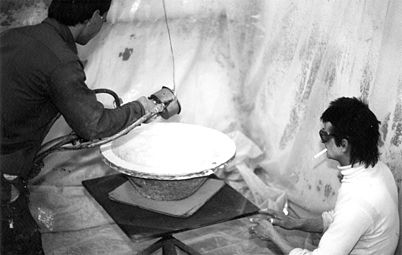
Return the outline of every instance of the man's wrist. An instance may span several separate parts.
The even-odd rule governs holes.
[[[322,222],[321,217],[319,218],[304,218],[298,219],[296,225],[297,225],[295,229],[303,231],[310,232],[322,233],[323,229],[323,225]]]
[[[295,220],[295,224],[294,229],[299,230],[304,230],[306,228],[307,224],[307,219],[301,218]]]

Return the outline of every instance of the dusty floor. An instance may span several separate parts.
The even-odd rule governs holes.
[[[96,150],[91,150],[81,152],[61,153],[49,156],[45,169],[31,184],[31,199],[32,203],[31,210],[41,227],[43,246],[46,254],[131,254],[139,252],[159,239],[132,240],[119,228],[107,213],[91,196],[82,185],[81,181],[117,173],[113,170],[107,167],[100,159]],[[249,234],[249,217],[234,220],[177,234],[175,237],[203,254],[282,254],[273,243],[259,240]],[[234,188],[245,196],[252,200],[253,198],[244,181],[239,179],[239,175],[233,174],[238,180],[229,182]],[[305,234],[298,232],[288,232],[283,236],[296,245],[304,245],[306,238]]]

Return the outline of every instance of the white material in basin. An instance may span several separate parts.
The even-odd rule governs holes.
[[[130,133],[115,140],[110,143],[101,146],[101,153],[112,167],[119,171],[129,175],[143,178],[162,179],[187,179],[211,174],[213,170],[227,162],[234,157],[236,150],[235,144],[228,136],[221,132],[210,128],[191,124],[162,122],[158,123],[145,124],[132,130]]]

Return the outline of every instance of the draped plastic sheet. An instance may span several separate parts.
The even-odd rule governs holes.
[[[234,1],[202,1],[195,4],[187,1],[173,1],[166,4],[175,58],[176,90],[183,107],[183,112],[172,120],[209,126],[228,133],[235,131],[242,132],[263,151],[262,161],[257,162],[268,174],[269,180],[285,189],[293,201],[311,211],[321,211],[333,205],[337,184],[334,163],[323,159],[313,160],[312,156],[321,149],[317,133],[320,127],[319,117],[330,101],[340,96],[352,96],[363,97],[372,107],[383,124],[384,138],[384,159],[396,170],[400,154],[401,82],[401,45],[398,41],[402,35],[397,23],[401,17],[395,10],[399,8],[397,1]],[[161,1],[114,1],[108,17],[111,22],[91,44],[82,51],[83,56],[88,55],[87,75],[89,87],[111,87],[127,101],[152,92],[164,85],[172,88],[172,65],[168,38]]]
[[[288,199],[290,212],[300,215],[316,215],[334,205],[338,183],[334,162],[321,158],[314,160],[312,156],[322,149],[317,132],[320,128],[319,117],[330,101],[340,96],[355,96],[364,98],[370,105],[380,121],[383,141],[381,145],[382,158],[392,169],[397,181],[401,182],[402,102],[402,4],[399,0],[335,1],[306,0],[302,1],[246,1],[189,1],[165,1],[174,52],[176,91],[183,108],[182,113],[170,120],[203,125],[220,130],[232,136],[238,147],[238,153],[232,167],[220,175],[261,207],[267,206],[281,209]],[[164,19],[162,1],[119,0],[113,2],[103,30],[89,45],[79,48],[81,58],[86,62],[87,83],[90,88],[112,88],[127,102],[151,93],[163,86],[173,87],[172,76],[173,69],[166,24]],[[84,191],[80,184],[82,180],[114,173],[104,166],[97,151],[58,153],[48,157],[45,168],[32,184],[33,210],[43,227],[45,250],[51,253],[95,254],[99,252],[119,254],[125,254],[142,247],[143,243],[132,244],[105,213]],[[203,248],[202,252],[212,254],[261,254],[267,252],[262,243],[248,237],[246,223],[237,220],[236,226],[242,234],[232,232],[233,228],[223,225],[223,231],[202,231],[183,238],[197,246],[197,241],[213,239],[223,250]],[[62,134],[67,128],[59,121],[49,137]],[[295,232],[290,241],[302,246],[306,236]],[[113,106],[108,97],[99,97],[106,105]],[[106,245],[99,243],[101,239],[108,240]]]

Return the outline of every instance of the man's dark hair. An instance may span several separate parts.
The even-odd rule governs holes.
[[[93,14],[96,10],[100,10],[100,15],[102,15],[109,10],[111,4],[111,0],[53,0],[50,5],[48,9],[48,17],[55,19],[59,22],[65,25],[70,26],[74,26],[87,20],[90,19]]]
[[[335,142],[337,146],[340,146],[342,139],[347,139],[351,147],[350,158],[351,156],[351,164],[360,163],[364,163],[366,167],[371,165],[373,166],[378,162],[379,156],[378,143],[380,138],[379,129],[379,122],[373,112],[369,108],[367,104],[356,98],[351,98],[341,97],[331,102],[329,107],[324,111],[321,117],[321,122],[329,122],[332,124],[333,128],[330,133],[334,135]]]

